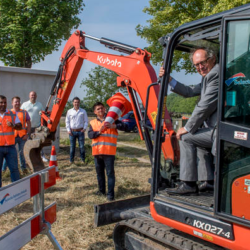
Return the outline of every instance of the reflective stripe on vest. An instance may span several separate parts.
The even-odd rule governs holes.
[[[106,129],[108,130],[104,131],[101,135],[94,139],[92,139],[92,155],[115,155],[116,153],[116,149],[117,143],[118,133],[116,129]],[[96,119],[95,119],[91,121],[90,121],[93,131],[99,131],[103,123],[102,123]]]
[[[13,132],[1,133],[0,131],[0,136],[9,135],[14,135],[14,130]]]
[[[100,145],[114,146],[116,147],[118,145],[114,143],[104,142],[98,142],[93,144],[92,143],[92,147]]]
[[[13,131],[15,132],[15,137],[20,136],[18,137],[22,137],[27,134],[26,121],[26,111],[21,109],[19,109],[21,110],[17,112],[17,115],[22,125],[22,129],[21,130],[17,130]],[[13,109],[10,111],[14,111]]]
[[[1,116],[0,119],[0,124],[1,122],[0,129],[0,146],[5,146],[14,145],[15,143],[15,139],[14,132],[13,128],[8,126],[7,124],[8,120],[10,122],[12,122],[12,124],[15,124],[15,119],[16,115],[15,112],[7,111],[9,112],[5,113],[3,119]]]

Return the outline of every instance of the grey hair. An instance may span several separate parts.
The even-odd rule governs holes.
[[[190,54],[189,58],[192,64],[193,62],[193,56],[196,51],[201,49],[202,50],[206,51],[208,57],[212,57],[214,56],[216,60],[216,62],[218,61],[217,54],[216,50],[212,48],[201,47],[199,48],[193,49]]]

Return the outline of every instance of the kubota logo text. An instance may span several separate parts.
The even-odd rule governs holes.
[[[103,64],[109,65],[117,67],[121,67],[122,65],[122,63],[116,59],[114,60],[110,60],[108,57],[104,58],[103,56],[99,56],[98,54],[97,58],[97,62],[98,61]]]

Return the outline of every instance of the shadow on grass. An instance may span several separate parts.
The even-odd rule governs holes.
[[[118,186],[118,187],[117,191],[115,195],[116,199],[124,199],[125,196],[133,195],[134,196],[139,196],[148,194],[148,192],[147,191],[143,191],[138,188],[132,188],[130,187],[126,188],[122,186]]]
[[[108,243],[110,242],[102,242],[98,241],[100,242],[96,242],[90,245],[87,249],[88,250],[95,250],[99,249],[101,250],[109,248],[114,247],[114,243],[112,242]]]
[[[94,169],[91,167],[84,166],[78,167],[80,166],[73,166],[75,167],[71,167],[67,169],[68,168],[60,168],[59,171],[60,174],[65,174],[74,173],[76,174],[77,172],[82,173],[84,173],[92,171]],[[71,176],[67,175],[67,177],[69,177]],[[70,177],[75,177],[73,175]]]
[[[150,167],[151,169],[151,165],[149,161],[148,163],[146,162],[133,161],[132,163],[130,158],[128,161],[120,161],[115,163],[115,167],[123,167],[121,168],[126,167]]]
[[[47,193],[60,192],[64,192],[68,190],[70,188],[68,187],[59,187],[55,185],[56,186],[53,186],[47,189],[46,192]]]

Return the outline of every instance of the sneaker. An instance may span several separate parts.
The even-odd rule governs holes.
[[[41,156],[43,162],[48,162],[48,159],[45,158],[45,156]]]

